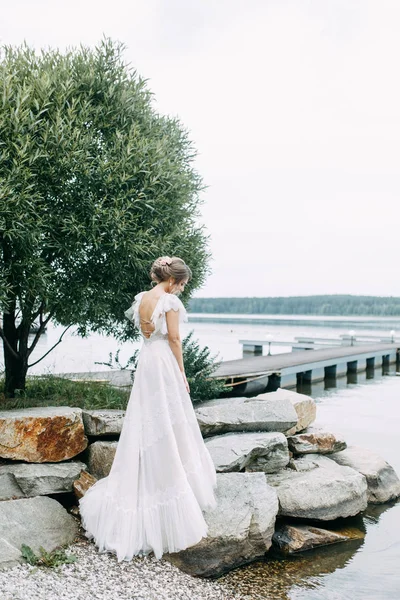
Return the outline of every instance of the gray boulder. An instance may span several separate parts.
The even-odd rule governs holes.
[[[86,435],[98,436],[114,434],[121,434],[122,426],[125,414],[124,410],[115,409],[93,410],[89,410],[83,409],[82,414]]]
[[[97,441],[89,445],[88,452],[88,470],[97,480],[108,476],[114,459],[118,443],[118,441]]]
[[[367,483],[365,477],[350,467],[341,466],[329,458],[316,454],[311,454],[293,461],[295,468],[288,468],[276,474],[265,474],[268,483],[276,489],[278,495],[281,515],[300,518],[323,520],[333,520],[340,517],[346,517],[356,515],[367,507]]]
[[[280,388],[274,392],[262,394],[255,398],[261,398],[268,397],[277,401],[290,401],[296,412],[297,417],[296,420],[296,424],[286,431],[286,435],[292,435],[307,428],[310,424],[314,422],[316,418],[316,404],[312,397],[289,390]]]
[[[194,410],[202,433],[204,437],[231,432],[244,431],[268,431],[281,432],[287,430],[297,423],[297,414],[289,399],[275,399],[272,394],[265,394],[262,398],[258,396],[254,398],[235,398],[219,399],[203,402]]]
[[[368,488],[368,502],[377,504],[384,503],[396,498],[400,497],[400,480],[393,468],[380,456],[369,450],[355,446],[351,446],[346,449],[330,456],[337,464],[351,467],[366,477]]]
[[[275,432],[240,432],[236,433],[229,433],[204,439],[206,446],[209,451],[215,465],[217,472],[245,471],[264,471],[268,473],[274,473],[285,467],[289,461],[289,455],[286,437],[283,433]]]
[[[42,546],[49,552],[60,546],[70,545],[79,534],[79,522],[67,512],[59,502],[46,496],[37,497],[12,500],[0,502],[0,569],[6,569],[24,561],[21,554],[21,544],[30,546],[35,553],[39,554],[39,547]]]
[[[86,464],[80,461],[72,461],[60,463],[28,463],[4,464],[0,465],[0,500],[6,500],[18,498],[32,497],[36,496],[73,491],[73,483],[79,477],[82,470],[86,470]]]
[[[275,490],[266,484],[265,475],[261,473],[218,473],[217,478],[217,487],[216,491],[217,505],[214,509],[203,512],[208,526],[208,535],[197,544],[180,552],[163,554],[163,558],[168,560],[183,571],[195,576],[214,577],[242,565],[263,557],[266,551],[270,548],[278,506],[278,501]]]

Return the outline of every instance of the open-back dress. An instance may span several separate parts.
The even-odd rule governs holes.
[[[143,556],[153,552],[157,560],[165,552],[176,552],[196,544],[207,535],[208,528],[202,509],[216,508],[215,490],[217,483],[215,467],[201,434],[192,403],[177,362],[168,341],[168,332],[165,313],[172,309],[179,312],[179,322],[187,321],[186,310],[180,299],[174,294],[164,293],[158,299],[151,318],[154,330],[148,339],[141,333],[143,340],[133,384],[113,462],[108,476],[98,480],[79,501],[81,520],[87,538],[93,539],[99,551],[115,553],[119,562],[132,559],[135,555]],[[124,314],[140,329],[139,306],[145,291],[136,295],[132,305]]]

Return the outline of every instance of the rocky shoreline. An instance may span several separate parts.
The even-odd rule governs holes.
[[[251,398],[225,398],[200,403],[195,408],[198,423],[217,470],[217,508],[203,512],[209,528],[208,536],[194,546],[178,553],[164,554],[164,558],[185,573],[199,577],[215,578],[240,566],[262,559],[268,553],[292,554],[327,544],[348,542],[350,537],[323,525],[339,519],[360,514],[370,504],[382,504],[400,497],[400,480],[390,465],[379,456],[366,449],[348,446],[340,435],[312,428],[316,415],[316,404],[310,397],[287,390],[279,390]],[[124,410],[84,410],[68,407],[42,407],[0,412],[0,570],[22,563],[21,544],[29,545],[36,552],[41,545],[50,551],[56,547],[73,543],[83,532],[79,524],[78,500],[97,479],[107,476],[111,467],[124,417]],[[68,498],[66,509],[55,497]]]

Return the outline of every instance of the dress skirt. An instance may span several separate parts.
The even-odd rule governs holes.
[[[100,552],[111,552],[116,554],[118,562],[131,560],[134,555],[144,556],[152,552],[158,560],[164,552],[177,552],[196,544],[207,535],[208,527],[203,514],[203,509],[216,508],[215,490],[217,483],[215,467],[203,440],[190,397],[187,391],[175,357],[169,345],[166,335],[157,334],[149,339],[145,339],[140,353],[134,381],[114,459],[109,475],[97,481],[79,501],[82,524],[87,538],[93,539]]]

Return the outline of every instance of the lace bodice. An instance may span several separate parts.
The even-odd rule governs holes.
[[[167,323],[165,314],[170,310],[179,311],[179,322],[187,322],[188,319],[186,310],[181,300],[174,294],[164,293],[159,297],[150,320],[154,325],[155,328],[150,337],[146,338],[143,334],[140,327],[140,322],[139,309],[142,298],[146,291],[142,291],[134,297],[134,301],[129,309],[125,311],[125,315],[139,330],[145,341],[148,342],[158,339],[166,338],[168,335]]]

